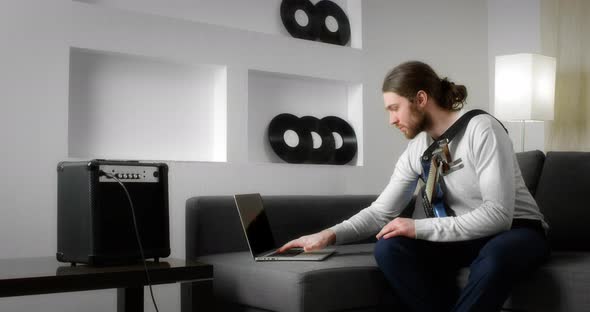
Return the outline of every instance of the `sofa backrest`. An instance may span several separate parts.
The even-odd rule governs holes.
[[[331,196],[263,196],[263,200],[271,228],[276,241],[277,247],[290,240],[306,234],[311,234],[331,226],[348,218],[369,205],[376,199],[376,195],[335,195]],[[203,255],[227,252],[244,251],[248,249],[233,198],[232,196],[205,196],[189,198],[186,203],[186,259],[192,259]],[[372,238],[364,242],[376,241]]]
[[[327,228],[348,218],[369,205],[376,199],[377,195],[294,196],[263,196],[263,200],[277,245],[281,245],[291,239]],[[248,250],[234,201],[232,196],[202,196],[188,199],[186,203],[186,259],[193,259],[199,256],[210,254]],[[540,185],[539,180],[546,156],[538,150],[516,154],[524,180],[531,193],[544,201],[543,195],[553,194],[542,194],[549,184]],[[549,202],[544,205],[548,208],[553,204]],[[373,242],[374,238],[369,238],[366,242]],[[586,177],[590,178],[588,171]],[[537,190],[542,186],[542,191]]]
[[[533,150],[535,151],[530,151],[518,153],[516,155],[523,178],[526,185],[531,194],[535,196],[539,180],[544,163],[545,159],[544,153],[538,150]]]
[[[535,198],[550,227],[548,238],[553,250],[580,251],[590,251],[590,203],[589,199],[590,189],[590,152],[548,152],[545,161],[538,185]]]

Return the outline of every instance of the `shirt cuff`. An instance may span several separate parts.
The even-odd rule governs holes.
[[[344,222],[339,224],[335,225],[328,229],[332,230],[335,234],[336,238],[335,243],[335,245],[338,245],[353,241],[355,241],[357,237],[353,229],[349,228],[350,226],[351,225],[346,225]]]
[[[416,239],[419,239],[426,240],[432,236],[434,232],[434,226],[432,220],[433,219],[427,218],[423,219],[415,220],[415,225]]]

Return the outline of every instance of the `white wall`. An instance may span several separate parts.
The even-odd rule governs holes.
[[[362,49],[335,46],[287,38],[283,30],[263,31],[276,26],[276,15],[268,16],[268,11],[247,9],[252,18],[245,18],[238,10],[226,9],[228,5],[245,6],[241,0],[202,0],[196,18],[179,17],[167,13],[152,15],[64,0],[3,0],[0,12],[0,92],[2,112],[0,116],[0,167],[3,177],[0,187],[0,258],[51,256],[56,250],[56,163],[68,159],[69,46],[158,58],[181,64],[207,64],[227,66],[227,120],[228,130],[227,163],[199,162],[170,162],[170,204],[172,257],[184,257],[184,203],[187,198],[197,195],[225,195],[242,192],[260,192],[264,194],[377,194],[388,180],[395,161],[407,143],[403,136],[387,125],[380,92],[382,78],[390,68],[405,60],[418,59],[431,63],[440,74],[469,87],[468,108],[488,108],[488,52],[487,7],[484,1],[460,0],[447,1],[429,0],[408,1],[374,0],[362,2]],[[248,162],[248,69],[286,73],[362,84],[363,94],[363,166],[321,166]],[[114,310],[114,290],[0,299],[0,311],[29,311],[41,308],[45,311],[91,311]],[[179,311],[178,285],[156,287],[156,294],[162,311]],[[256,5],[279,5],[280,1],[257,1]],[[168,6],[187,5],[188,1],[174,0]],[[129,0],[127,8],[138,2]],[[208,24],[194,22],[202,19]],[[152,308],[146,303],[146,312]]]

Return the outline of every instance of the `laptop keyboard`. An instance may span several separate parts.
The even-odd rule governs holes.
[[[279,257],[290,257],[295,256],[304,252],[303,249],[297,248],[293,248],[295,249],[290,249],[285,251],[281,253],[276,252],[268,256]]]

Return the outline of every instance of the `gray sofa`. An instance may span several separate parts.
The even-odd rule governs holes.
[[[216,310],[243,311],[399,311],[397,303],[373,258],[373,245],[375,241],[370,239],[356,244],[337,246],[337,253],[323,262],[254,262],[247,248],[232,196],[208,196],[189,198],[186,204],[186,259],[197,259],[214,265],[214,287]],[[517,154],[526,184],[537,201],[551,227],[549,239],[553,252],[550,260],[538,272],[516,287],[505,305],[508,311],[590,311],[590,226],[590,208],[587,199],[590,192],[590,153],[574,152],[549,152],[546,157],[540,150]],[[377,195],[361,196],[263,196],[272,230],[278,245],[301,235],[319,231],[347,218],[371,203]],[[468,274],[467,267],[458,275],[458,284],[464,283]],[[182,289],[182,302],[189,301],[190,289]]]

